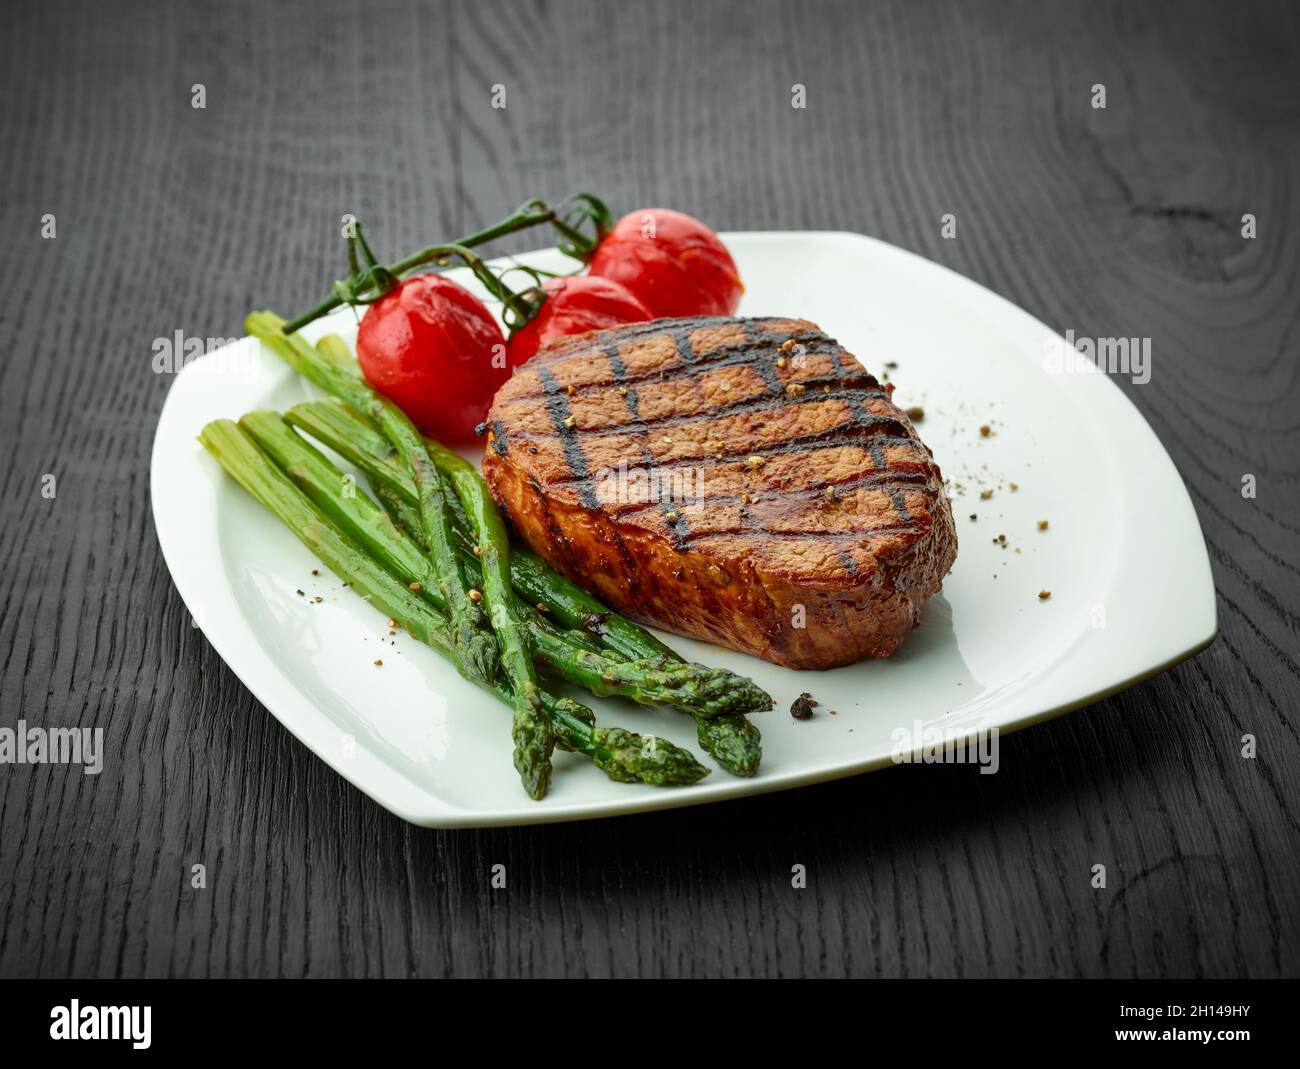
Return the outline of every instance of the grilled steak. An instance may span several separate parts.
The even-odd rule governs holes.
[[[493,492],[525,542],[554,567],[631,618],[798,668],[826,668],[892,653],[916,624],[925,601],[938,590],[956,555],[955,528],[938,466],[884,386],[813,323],[793,319],[667,318],[568,339],[534,357],[500,389],[489,413],[484,470]]]

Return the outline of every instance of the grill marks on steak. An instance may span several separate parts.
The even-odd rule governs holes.
[[[569,340],[540,354],[504,386],[491,407],[485,474],[525,540],[562,572],[596,589],[624,613],[795,666],[822,666],[893,652],[952,563],[956,537],[938,469],[885,388],[814,324],[799,319],[693,319],[655,321]],[[692,489],[687,500],[628,500],[615,493],[621,465],[655,475],[661,486]],[[790,612],[797,603],[809,610],[806,629],[793,628]]]
[[[812,533],[860,536],[865,532],[912,529],[906,484],[926,483],[931,466],[882,387],[836,344],[803,321],[686,320],[674,331],[663,320],[632,331],[618,331],[607,345],[592,345],[592,360],[564,361],[553,351],[537,369],[539,390],[513,392],[494,413],[510,425],[510,437],[538,449],[529,466],[556,501],[604,509],[621,522],[640,522],[671,536],[683,548],[699,537],[755,530],[774,537]],[[696,516],[679,507],[676,522],[659,522],[635,514],[664,511],[658,502],[622,502],[598,497],[594,475],[616,471],[621,463],[642,466],[670,482],[674,471],[704,469],[706,516]],[[827,513],[805,509],[808,500],[821,497],[829,484],[843,494],[840,509]],[[806,349],[797,366],[778,347],[790,338]],[[791,382],[804,386],[804,394],[791,397],[784,388]],[[810,468],[805,453],[825,451]],[[762,457],[761,471],[750,469],[750,457]],[[664,339],[673,342],[669,360]],[[874,436],[859,441],[864,429]]]

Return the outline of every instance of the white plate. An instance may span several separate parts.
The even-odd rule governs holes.
[[[920,430],[953,488],[959,538],[957,564],[918,628],[895,657],[824,672],[795,672],[705,644],[669,637],[685,657],[748,674],[777,698],[779,707],[754,718],[764,733],[764,761],[756,779],[737,779],[718,769],[696,786],[674,789],[612,783],[585,760],[558,753],[553,790],[540,804],[524,796],[511,765],[508,713],[408,635],[389,639],[382,615],[340,585],[296,540],[225,475],[194,439],[204,422],[261,407],[285,408],[315,391],[249,338],[194,362],[177,377],[161,413],[152,460],[152,501],[159,540],[176,587],[212,645],[267,709],[323,760],[385,807],[416,824],[441,827],[491,826],[578,819],[703,803],[827,780],[890,765],[899,728],[911,732],[916,721],[964,731],[1008,731],[1062,714],[1148,677],[1205,647],[1217,633],[1215,596],[1203,537],[1178,472],[1139,412],[1104,374],[1050,373],[1044,351],[1056,334],[1013,305],[953,272],[877,240],[844,233],[739,233],[724,236],[748,285],[740,314],[800,316],[817,322],[879,376],[890,360],[899,403],[926,408]],[[698,749],[691,720],[673,712],[593,699],[599,718]],[[346,309],[305,332],[355,334],[355,316]],[[805,689],[822,703],[813,720],[794,721],[787,708]],[[559,254],[545,252],[522,258],[539,266],[560,267]]]

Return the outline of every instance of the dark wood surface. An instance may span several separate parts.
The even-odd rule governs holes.
[[[1300,9],[1293,4],[335,3],[11,5],[0,41],[3,257],[0,261],[0,485],[0,718],[104,728],[108,767],[96,778],[65,767],[0,766],[0,973],[6,975],[1191,976],[1296,974],[1300,951],[1300,657],[1300,415],[1300,77]],[[381,221],[387,247],[401,250],[496,217],[528,195],[597,189],[624,210],[653,203],[689,210],[721,229],[826,228],[868,232],[957,269],[1063,331],[1152,338],[1156,369],[1148,386],[1123,385],[1183,472],[1206,534],[1219,593],[1221,637],[1195,660],[1089,709],[1005,739],[998,776],[912,767],[742,802],[590,824],[453,834],[417,830],[385,812],[309,754],[250,696],[190,623],[159,555],[149,509],[148,454],[169,378],[150,371],[152,339],[171,335],[234,336],[248,307],[305,307],[337,260],[340,214]],[[508,865],[509,891],[489,890],[489,867]],[[943,212],[959,218],[958,240],[940,238]],[[791,889],[791,865],[807,865],[808,888]],[[208,866],[207,889],[189,887],[194,863]],[[807,86],[807,109],[790,107],[791,84]],[[1090,887],[1092,865],[1107,865],[1108,889]],[[1258,476],[1257,499],[1240,496],[1244,472]],[[1258,737],[1258,759],[1239,756],[1245,733]],[[57,215],[57,239],[39,236],[45,212]],[[1107,86],[1107,109],[1089,106],[1094,83]],[[205,84],[207,108],[191,108],[192,84]],[[506,86],[507,108],[489,106],[494,83]],[[1255,240],[1240,235],[1245,212],[1258,218]],[[40,495],[43,474],[57,475],[57,497]]]

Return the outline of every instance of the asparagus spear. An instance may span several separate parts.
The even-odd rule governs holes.
[[[511,600],[525,627],[535,660],[568,681],[583,686],[598,697],[621,696],[648,705],[668,704],[691,714],[698,722],[699,734],[710,754],[721,754],[720,763],[737,774],[752,775],[761,754],[759,733],[743,715],[719,711],[731,706],[730,685],[724,675],[702,677],[698,667],[675,657],[645,657],[629,659],[609,656],[584,630],[557,626],[517,595]],[[400,533],[412,539],[410,506],[399,497],[381,488],[376,492]],[[705,730],[705,722],[715,726]]]
[[[676,652],[639,626],[612,611],[579,586],[560,575],[533,553],[515,547],[510,554],[511,583],[525,600],[533,604],[544,603],[565,626],[586,631],[611,650],[631,659],[659,657],[678,658]],[[284,417],[365,471],[384,503],[407,510],[414,502],[414,486],[392,447],[371,421],[343,402],[302,402],[290,408]],[[337,360],[347,351],[345,342],[332,335],[321,340],[320,347]],[[771,699],[761,690],[754,695],[753,709],[770,709]],[[449,451],[429,445],[431,458],[441,468]]]
[[[355,374],[361,374],[360,366],[347,343],[337,334],[323,336],[315,345],[322,355],[341,368],[350,370]]]
[[[431,582],[427,557],[398,531],[389,516],[364,494],[344,494],[345,474],[296,434],[276,412],[259,411],[241,417],[240,426],[328,516],[396,577],[423,590],[441,611],[446,609],[445,597],[432,597],[437,584]],[[540,692],[525,639],[518,632],[518,621],[510,617],[514,632],[507,643],[507,632],[499,625],[496,630],[503,643],[502,652],[514,714],[512,729],[515,765],[532,797],[542,797],[547,792],[551,771],[550,754],[556,738],[542,713]],[[493,615],[500,620],[500,610]]]
[[[556,622],[585,631],[613,652],[636,659],[659,657],[676,664],[686,664],[681,657],[642,628],[605,607],[591,595],[557,573],[531,553],[516,549],[510,559],[512,584],[529,604],[545,604]],[[366,471],[380,498],[394,515],[410,508],[414,490],[408,475],[397,461],[390,446],[369,420],[345,404],[326,401],[294,405],[285,418]],[[728,771],[739,776],[754,776],[761,760],[761,736],[757,728],[737,711],[771,709],[771,698],[751,681],[724,671],[689,664],[689,670],[715,680],[732,691],[734,697],[726,713],[708,718],[694,713],[700,745]]]
[[[539,602],[537,608],[526,602],[515,592],[513,600],[517,613],[530,629],[537,628],[545,629],[554,635],[556,640],[589,652],[600,652],[600,646],[583,630],[558,628],[538,611],[542,608],[549,612],[549,608]],[[418,519],[412,507],[400,496],[381,483],[372,482],[371,486],[378,500],[401,534],[419,545]],[[470,551],[462,546],[457,547],[467,568],[472,559]],[[558,673],[576,684],[582,680],[561,667]]]
[[[445,603],[436,584],[428,580],[428,559],[403,540],[408,537],[421,551],[427,548],[419,533],[420,517],[414,507],[403,500],[390,500],[381,512],[365,495],[342,494],[343,474],[310,444],[293,432],[277,412],[259,411],[240,417],[240,426],[316,505],[395,576],[406,583],[416,582],[424,598],[440,611],[445,611]],[[594,714],[585,706],[569,698],[557,699],[544,690],[538,692],[545,712],[557,701],[569,702],[572,711],[594,725]],[[477,565],[465,550],[458,551],[463,563]],[[560,733],[555,742],[562,748],[572,750]],[[569,633],[569,641],[576,641],[577,633]]]
[[[512,558],[512,578],[517,589],[528,600],[547,604],[558,623],[590,633],[609,649],[631,658],[661,658],[668,663],[684,663],[677,653],[640,627],[618,614],[612,612],[586,591],[552,570],[542,560],[531,553],[516,551]],[[731,712],[713,717],[706,717],[693,712],[699,744],[725,769],[738,776],[754,776],[761,760],[761,733],[742,713]],[[752,681],[717,670],[719,679],[735,679],[748,686],[748,693],[737,704],[741,710],[771,709],[772,699]]]
[[[226,419],[210,422],[199,436],[201,442],[235,480],[294,533],[331,571],[421,641],[455,662],[456,652],[447,621],[407,585],[394,578],[378,562],[359,550],[327,516],[289,480],[236,424]],[[555,733],[572,749],[587,756],[613,780],[661,785],[695,783],[709,772],[688,752],[665,740],[641,736],[616,727],[597,727],[589,710],[574,701],[542,692],[541,707]],[[513,695],[501,684],[475,679],[476,684],[509,704]]]
[[[532,553],[517,549],[510,554],[510,577],[515,588],[528,604],[546,604],[557,623],[586,631],[605,647],[625,657],[637,659],[663,658],[686,664],[673,650],[633,623],[610,610],[591,595],[557,573]],[[413,503],[414,489],[408,475],[392,462],[391,449],[365,417],[345,404],[325,401],[296,404],[285,413],[286,420],[339,453],[366,473],[385,498]],[[767,710],[772,706],[771,698],[750,680],[724,670],[690,664],[708,688],[730,695],[727,711]],[[431,442],[430,454],[436,464],[443,463],[447,452]]]
[[[426,447],[444,479],[445,498],[458,548],[464,551],[469,545],[468,533],[473,529],[470,518],[457,493],[447,489],[445,482],[452,474],[431,455],[433,447],[446,454],[444,446],[425,438]],[[357,425],[365,427],[368,447],[378,455],[384,455],[393,465],[391,477],[401,484],[410,484],[407,472],[396,453],[370,421],[356,412]],[[326,335],[317,344],[317,349],[328,359],[343,368],[348,368],[360,375],[360,369],[347,344],[337,335]],[[418,511],[407,509],[405,522],[398,525],[424,549],[428,548],[421,534]],[[465,552],[459,554],[467,575],[477,574],[480,569],[479,559],[467,560]],[[348,408],[345,402],[329,402],[331,407]],[[393,516],[392,510],[385,503],[385,510]]]
[[[509,573],[509,541],[504,521],[474,468],[439,444],[426,440],[425,444],[429,457],[449,482],[469,518],[477,544],[473,547],[480,566],[483,586],[482,595],[489,618],[500,645],[502,665],[516,698],[513,734],[516,746],[516,765],[536,765],[537,755],[521,756],[523,748],[536,748],[545,744],[546,737],[537,726],[542,723],[537,695],[538,687],[529,646],[515,608]]]
[[[557,619],[566,625],[586,631],[608,648],[630,658],[664,657],[677,658],[676,652],[642,628],[611,610],[582,588],[554,571],[540,558],[530,552],[522,551],[517,554],[518,561],[511,575],[523,596],[547,602]],[[770,702],[763,703],[764,696],[756,696],[756,704],[750,708],[770,708]]]
[[[482,682],[491,682],[497,667],[497,645],[491,634],[483,628],[483,614],[469,597],[469,589],[453,551],[451,523],[440,489],[443,481],[425,448],[421,434],[399,408],[372,390],[355,369],[323,355],[298,335],[283,335],[283,320],[271,312],[254,312],[245,318],[247,332],[263,341],[298,373],[373,419],[383,437],[391,444],[412,486],[436,579],[446,601],[459,665]]]
[[[439,591],[429,582],[427,558],[392,518],[364,493],[344,494],[345,476],[332,462],[294,431],[277,412],[259,411],[247,414],[239,421],[242,429],[334,523],[401,582],[417,584],[426,598],[440,611],[446,608]],[[505,596],[521,631],[525,656],[531,655],[562,678],[583,686],[598,696],[620,695],[645,704],[670,704],[707,717],[720,716],[730,698],[727,688],[708,676],[702,680],[691,666],[658,658],[624,661],[605,656],[583,632],[558,629],[507,590]],[[459,551],[469,568],[477,563],[468,550]],[[410,517],[411,507],[403,502],[403,509]]]

